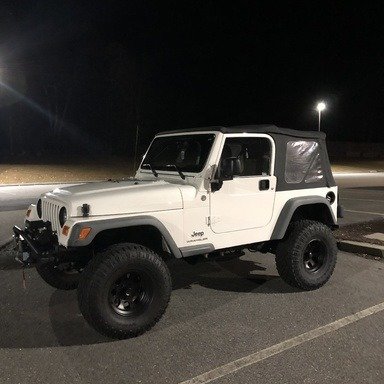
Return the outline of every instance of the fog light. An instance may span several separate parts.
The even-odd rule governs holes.
[[[79,240],[83,240],[86,239],[91,231],[91,228],[89,227],[84,227],[86,228],[82,228],[79,234],[78,238]]]

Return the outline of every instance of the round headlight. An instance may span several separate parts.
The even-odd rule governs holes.
[[[38,216],[41,220],[42,216],[42,202],[40,198],[37,203],[36,209],[37,211]]]
[[[62,228],[64,224],[67,220],[67,211],[65,207],[63,207],[60,209],[59,216],[59,222],[61,226]]]

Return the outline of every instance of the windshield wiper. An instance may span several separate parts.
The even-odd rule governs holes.
[[[166,168],[173,167],[179,174],[182,179],[185,180],[186,177],[177,165],[173,164],[169,164],[165,166]]]
[[[158,177],[158,173],[157,172],[151,165],[152,164],[146,163],[141,166],[143,167],[149,167],[149,168],[155,177]]]

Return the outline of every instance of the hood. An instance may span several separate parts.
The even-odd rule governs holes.
[[[129,181],[113,181],[90,183],[57,189],[44,195],[43,197],[65,206],[67,209],[69,216],[82,216],[81,208],[83,204],[88,204],[90,208],[89,216],[100,215],[123,214],[129,214],[169,210],[182,209],[183,205],[182,196],[180,188],[184,186],[166,182],[161,180],[151,181],[127,180]]]

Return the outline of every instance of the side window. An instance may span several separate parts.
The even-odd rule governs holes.
[[[230,158],[235,158],[236,160],[234,168],[234,176],[266,176],[271,174],[271,143],[269,139],[257,137],[236,137],[226,139],[220,161]]]
[[[288,183],[300,183],[304,181],[306,183],[313,183],[319,181],[323,178],[323,170],[321,166],[321,161],[318,141],[299,141],[289,141],[287,144],[286,158],[285,173],[285,181]]]

